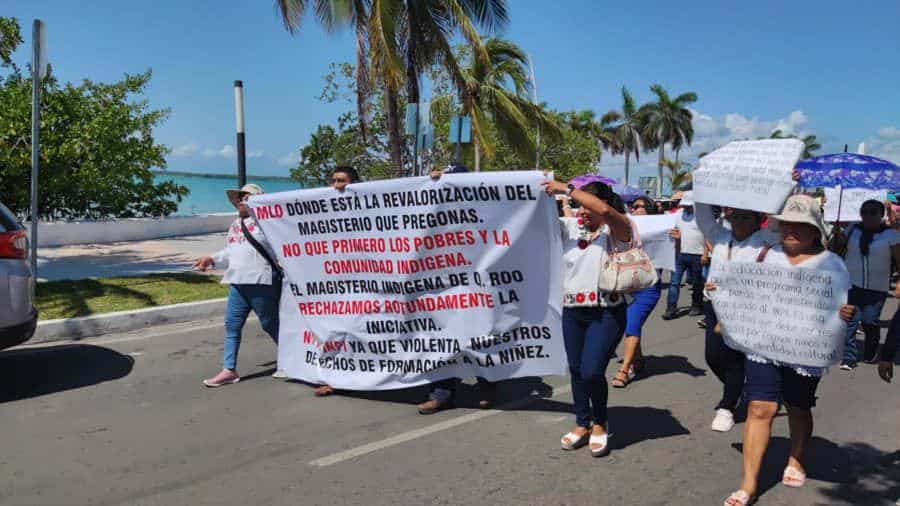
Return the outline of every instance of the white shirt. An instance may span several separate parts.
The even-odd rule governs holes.
[[[564,267],[563,279],[564,283],[564,307],[600,307],[615,306],[624,303],[624,296],[620,294],[601,292],[597,289],[601,267],[609,260],[606,245],[608,240],[617,247],[623,248],[629,245],[610,237],[608,232],[601,230],[595,239],[584,249],[578,248],[580,233],[576,218],[560,218],[560,227],[564,251],[563,255]]]
[[[704,251],[704,238],[695,220],[695,213],[688,214],[681,210],[679,218],[675,226],[681,232],[680,245],[680,253],[689,254],[702,255]]]
[[[253,284],[272,285],[272,269],[267,260],[259,254],[250,242],[246,240],[242,231],[240,217],[231,224],[227,235],[225,248],[215,253],[212,257],[216,267],[227,269],[220,283],[227,284]],[[247,228],[255,240],[262,245],[274,260],[276,256],[260,228],[253,217],[243,218]]]
[[[891,270],[891,247],[900,243],[900,232],[890,228],[874,235],[873,239],[869,246],[869,254],[866,258],[862,256],[859,246],[862,231],[859,226],[853,226],[850,231],[846,255],[846,265],[850,275],[851,283],[857,287],[880,292],[889,292],[889,286]]]
[[[737,261],[752,262],[756,261],[763,248],[779,242],[780,238],[767,229],[757,231],[741,241],[734,238],[730,229],[730,223],[728,229],[722,221],[714,219],[711,205],[697,203],[695,209],[696,222],[706,240],[710,242],[713,248],[710,257],[710,270],[720,262]],[[709,300],[709,295],[704,288],[704,294]],[[714,283],[715,279],[708,280]]]
[[[795,265],[791,264],[781,244],[777,244],[768,251],[764,259],[764,263],[781,267],[826,270],[842,272],[848,272],[843,259],[835,253],[826,250]],[[760,363],[772,363],[779,366],[791,367],[799,374],[806,376],[814,376],[819,377],[827,373],[827,368],[812,367],[786,363],[770,360],[758,355],[748,354],[747,359]]]

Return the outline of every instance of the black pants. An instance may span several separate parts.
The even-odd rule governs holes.
[[[715,327],[718,321],[711,302],[704,300],[704,308],[706,328],[705,333],[705,358],[708,365],[723,384],[723,395],[715,409],[726,409],[734,412],[740,399],[744,385],[745,373],[744,354],[730,348],[725,344],[722,336],[715,333]]]

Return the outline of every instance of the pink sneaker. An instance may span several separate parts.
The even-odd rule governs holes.
[[[212,378],[203,380],[203,384],[208,387],[213,388],[240,382],[240,378],[236,372],[231,370],[223,369],[222,371]]]

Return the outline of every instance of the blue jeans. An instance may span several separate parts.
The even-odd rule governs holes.
[[[278,344],[280,286],[255,284],[253,285],[231,285],[229,290],[225,318],[225,332],[223,356],[223,368],[231,370],[236,370],[237,357],[241,341],[242,329],[251,310],[257,314],[263,330]]]
[[[608,385],[605,374],[608,362],[622,338],[626,322],[626,311],[625,304],[609,308],[564,308],[562,316],[563,333],[571,380],[574,408],[577,426],[588,427],[593,423],[606,426],[607,420]]]
[[[852,286],[848,295],[848,304],[856,306],[856,310],[852,320],[848,322],[843,362],[854,365],[858,359],[858,352],[855,334],[861,323],[865,336],[864,359],[870,360],[875,357],[880,339],[880,315],[887,296],[884,292],[875,291]]]
[[[689,254],[680,253],[676,261],[675,270],[672,274],[668,291],[667,304],[667,309],[673,309],[677,308],[681,285],[682,280],[685,273],[689,271],[689,278],[692,285],[692,307],[702,307],[702,295],[704,280],[702,273],[701,259],[701,255]]]

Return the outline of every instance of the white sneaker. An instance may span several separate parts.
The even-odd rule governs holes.
[[[732,412],[726,409],[717,409],[715,417],[711,425],[711,430],[719,432],[729,432],[734,426],[734,416]]]
[[[282,370],[278,369],[272,374],[272,378],[279,379],[288,379],[288,375]]]

